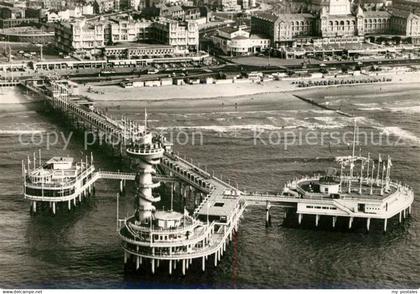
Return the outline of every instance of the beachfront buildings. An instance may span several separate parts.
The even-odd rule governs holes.
[[[164,18],[156,21],[144,20],[135,20],[129,16],[125,18],[112,18],[109,20],[110,26],[110,36],[112,43],[131,42],[151,42],[169,45],[173,47],[175,53],[187,53],[191,51],[197,51],[199,44],[199,30],[197,22],[193,21],[178,21]]]
[[[308,13],[290,13],[286,14],[258,13],[251,17],[251,23],[252,33],[261,34],[268,36],[275,47],[286,46],[291,45],[297,42],[305,43],[314,39],[321,38],[326,38],[346,40],[352,41],[358,39],[353,37],[364,37],[372,35],[389,34],[398,35],[402,37],[409,38],[414,42],[420,41],[420,17],[411,11],[394,8],[390,10],[368,11],[364,10],[359,6],[352,7],[350,0],[336,0],[332,1],[320,0],[314,0],[310,7],[312,12]]]
[[[171,20],[166,20],[153,23],[154,35],[154,40],[161,43],[170,45],[170,46],[174,47],[177,53],[186,53],[190,51],[198,51],[199,43],[199,30],[198,25],[195,21],[179,22]]]
[[[145,20],[134,20],[130,15],[125,17],[86,19],[79,19],[72,21],[59,23],[56,27],[56,39],[57,47],[61,50],[68,53],[75,51],[82,52],[88,52],[92,54],[101,54],[105,48],[108,48],[108,54],[112,54],[116,57],[121,55],[136,56],[139,52],[143,52],[151,50],[150,46],[140,45],[137,43],[156,43],[170,46],[174,49],[169,51],[167,47],[154,47],[155,52],[159,52],[163,54],[184,54],[193,51],[198,51],[199,43],[199,33],[198,24],[194,21],[177,21],[169,19],[160,19],[155,21]],[[134,42],[138,44],[126,44]]]
[[[270,39],[259,35],[254,34],[250,34],[250,32],[240,27],[226,27],[218,29],[216,34],[212,36],[212,41],[216,48],[218,48],[226,55],[236,56],[239,55],[248,55],[264,51],[270,47],[271,43]]]
[[[105,29],[106,25],[103,19],[96,19],[92,21],[88,21],[87,19],[77,19],[70,22],[60,22],[55,29],[55,39],[57,48],[62,51],[68,53],[75,51],[89,51],[93,54],[99,54],[105,46]]]

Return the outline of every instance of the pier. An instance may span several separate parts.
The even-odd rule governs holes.
[[[295,179],[285,184],[281,192],[274,194],[245,192],[217,177],[201,167],[185,159],[173,150],[172,143],[162,136],[152,133],[147,126],[147,112],[142,126],[125,118],[118,120],[111,118],[92,105],[72,96],[69,81],[48,79],[39,87],[36,82],[23,82],[22,86],[45,99],[53,110],[60,113],[77,129],[88,133],[111,148],[113,153],[129,160],[135,168],[133,172],[97,171],[94,166],[93,156],[76,164],[75,181],[84,183],[73,190],[73,182],[66,187],[45,187],[44,165],[40,164],[36,167],[37,160],[34,155],[34,166],[22,161],[22,173],[24,178],[25,198],[31,201],[34,213],[39,202],[48,202],[52,207],[52,211],[56,214],[56,202],[66,202],[69,209],[84,197],[93,194],[95,182],[101,179],[120,181],[120,193],[124,189],[126,181],[134,181],[136,188],[134,214],[125,218],[117,217],[117,233],[121,240],[121,246],[124,253],[124,262],[133,266],[138,270],[148,267],[153,274],[159,267],[166,266],[170,275],[177,269],[185,275],[193,261],[200,263],[204,272],[211,259],[213,265],[217,266],[238,226],[246,207],[261,206],[266,208],[265,220],[267,227],[271,225],[271,208],[278,206],[293,210],[297,215],[299,225],[305,216],[315,216],[315,228],[319,225],[320,218],[331,217],[331,225],[335,228],[338,218],[346,218],[350,230],[355,218],[365,219],[368,231],[372,220],[382,220],[386,232],[388,219],[398,216],[400,222],[410,213],[414,195],[413,190],[408,186],[392,181],[389,176],[391,164],[390,159],[382,164],[382,176],[378,177],[382,160],[375,161],[369,157],[352,156],[337,159],[341,167],[339,176],[335,173]],[[163,184],[168,186],[172,198],[175,192],[183,198],[194,197],[195,209],[190,213],[185,209],[181,212],[174,211],[172,205],[169,210],[158,210],[155,206],[162,198],[156,189]],[[50,164],[69,164],[70,159],[55,159]],[[45,188],[55,189],[58,194],[45,194]],[[60,165],[49,173],[59,177]],[[374,164],[378,165],[378,175],[374,174]],[[355,173],[357,164],[360,164],[360,174]]]

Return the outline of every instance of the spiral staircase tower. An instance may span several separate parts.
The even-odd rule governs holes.
[[[129,156],[136,160],[136,166],[137,170],[136,183],[137,188],[136,197],[137,205],[135,216],[136,216],[136,220],[142,223],[148,223],[151,219],[155,210],[153,203],[160,201],[160,197],[153,194],[153,190],[160,186],[160,181],[154,181],[153,177],[156,173],[154,166],[159,164],[164,152],[164,148],[158,138],[154,137],[152,133],[147,130],[147,115],[145,112],[145,120],[144,133],[140,136],[134,139],[131,144],[127,148],[127,152]]]

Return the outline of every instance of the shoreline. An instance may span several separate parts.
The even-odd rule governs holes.
[[[322,90],[344,88],[350,88],[363,89],[363,87],[373,88],[371,87],[391,88],[395,90],[395,84],[404,87],[408,87],[417,84],[419,88],[420,72],[411,72],[407,73],[402,73],[384,74],[376,76],[364,76],[367,78],[376,78],[389,77],[394,79],[390,82],[351,84],[345,84],[318,86],[300,87],[291,84],[292,80],[269,81],[258,83],[209,84],[187,85],[177,86],[175,85],[156,87],[122,88],[119,86],[111,86],[79,85],[79,89],[80,95],[84,95],[95,101],[101,102],[130,101],[141,101],[160,102],[178,100],[198,100],[243,97],[254,95],[262,95],[280,93],[298,93],[313,90]],[[104,94],[91,93],[87,91],[88,86],[95,90],[102,90]],[[321,80],[319,79],[304,79],[307,80]]]
[[[2,91],[0,95],[0,105],[3,107],[17,105],[26,105],[36,103],[38,102],[38,99],[22,92],[19,86],[3,88],[2,87]]]
[[[157,87],[123,88],[115,85],[111,86],[97,86],[89,84],[83,85],[79,83],[79,95],[86,96],[96,102],[104,103],[109,102],[133,102],[137,101],[150,102],[154,102],[200,100],[210,100],[242,98],[246,98],[254,95],[287,94],[301,93],[319,91],[323,91],[343,89],[353,89],[380,92],[388,90],[391,92],[400,91],[409,88],[420,88],[420,72],[406,72],[402,73],[390,73],[378,75],[366,76],[362,78],[377,78],[388,77],[392,78],[392,82],[328,85],[304,87],[299,87],[291,82],[298,80],[276,80],[257,83],[209,84],[186,85],[178,86],[174,85]],[[3,107],[10,107],[14,105],[29,105],[38,102],[36,98],[25,94],[16,87],[12,88],[4,88],[1,96],[0,94],[0,105]],[[104,94],[99,94],[87,91],[88,87],[104,92]],[[299,79],[305,81],[326,80],[324,79]],[[347,77],[344,79],[351,79],[351,77]]]

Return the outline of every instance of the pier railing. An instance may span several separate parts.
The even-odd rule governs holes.
[[[33,183],[28,181],[30,179],[29,176],[26,176],[25,181],[25,185],[26,187],[37,188],[61,188],[59,189],[71,188],[76,182],[81,180],[83,178],[88,174],[93,172],[95,168],[93,167],[95,166],[89,166],[87,169],[83,170],[83,172],[77,175],[74,179],[56,183],[42,182],[37,182]]]

